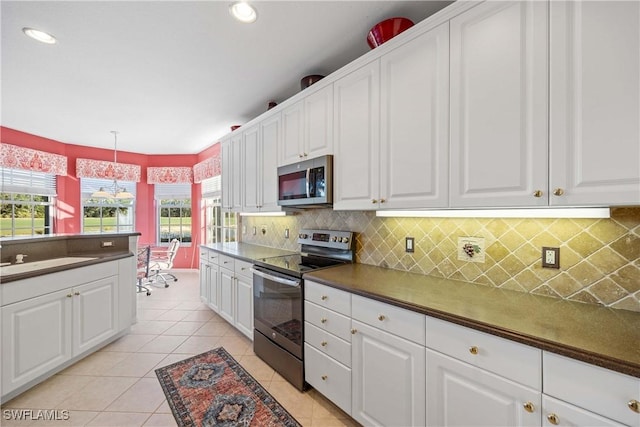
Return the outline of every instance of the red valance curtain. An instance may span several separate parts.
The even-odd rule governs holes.
[[[193,183],[193,171],[191,167],[147,167],[147,183],[152,184],[178,184]]]
[[[76,176],[80,178],[90,178],[113,179],[123,181],[128,181],[139,182],[141,179],[141,168],[139,165],[118,163],[114,165],[114,162],[78,158],[76,161]]]
[[[28,148],[21,147],[8,144],[0,144],[0,166],[7,168],[18,169],[34,171],[58,175],[67,176],[67,157],[65,156]]]
[[[197,164],[193,166],[194,180],[195,183],[199,183],[208,178],[215,177],[213,176],[221,175],[221,164],[219,156],[215,156],[208,159]]]

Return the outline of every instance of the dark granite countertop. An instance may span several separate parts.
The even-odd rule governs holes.
[[[360,295],[519,342],[636,377],[640,377],[640,313],[507,290],[471,283],[428,276],[360,264],[350,264],[306,273],[303,278]]]
[[[252,262],[257,259],[295,254],[296,252],[286,250],[239,242],[234,243],[219,243],[215,244],[201,245],[201,248],[205,248],[211,250],[243,260],[248,262]]]
[[[71,257],[85,257],[93,259],[45,268],[41,268],[19,273],[9,274],[3,274],[0,278],[0,283],[6,283],[26,279],[43,275],[87,266],[134,256],[130,249],[129,237],[141,235],[137,232],[126,232],[128,233],[90,234],[62,234],[5,238],[0,241],[2,248],[0,263],[4,264],[15,264],[17,254],[25,254],[24,266],[36,262]]]
[[[16,281],[53,273],[102,263],[134,256],[131,252],[125,252],[121,253],[112,253],[107,255],[97,254],[89,254],[67,255],[71,257],[77,256],[80,257],[90,257],[96,259],[87,260],[79,262],[35,270],[16,274],[4,275],[0,277],[0,284],[2,284]],[[58,257],[52,257],[51,259],[60,258]]]

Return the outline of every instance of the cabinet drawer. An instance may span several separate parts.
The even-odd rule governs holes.
[[[220,257],[220,255],[218,252],[212,251],[206,251],[208,252],[207,261],[211,264],[218,264],[218,261]]]
[[[362,297],[357,295],[352,295],[352,318],[359,321],[422,345],[425,345],[425,315],[414,312],[374,300]]]
[[[351,369],[334,360],[305,343],[305,380],[317,390],[348,414],[351,414]]]
[[[623,427],[623,425],[593,413],[550,397],[543,394],[542,399],[542,405],[543,411],[542,416],[543,426],[553,427],[554,426],[588,426],[611,427]]]
[[[351,344],[305,321],[305,343],[309,344],[319,351],[338,361],[348,367],[351,367]]]
[[[430,317],[427,317],[427,347],[487,370],[537,390],[541,390],[541,350],[512,341],[455,324]]]
[[[305,301],[305,314],[304,316],[305,320],[319,328],[339,337],[347,342],[351,342],[351,335],[350,331],[351,327],[351,319],[338,313],[317,305],[309,301]]]
[[[640,413],[636,412],[629,408],[628,403],[633,400],[640,401],[640,378],[636,378],[593,365],[548,352],[543,352],[544,393],[587,410],[630,426],[640,426]]]
[[[220,254],[219,255],[218,262],[220,266],[231,270],[234,270],[235,260],[234,258],[226,255]]]
[[[253,276],[250,270],[252,266],[252,264],[248,262],[236,259],[234,260],[235,264],[235,271],[236,275],[239,275],[252,279]]]
[[[328,308],[339,313],[347,316],[351,316],[351,294],[347,292],[338,289],[323,285],[310,281],[304,281],[304,287],[305,299],[314,303],[322,307]]]

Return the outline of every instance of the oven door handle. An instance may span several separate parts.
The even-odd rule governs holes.
[[[250,271],[254,274],[266,279],[282,284],[289,286],[296,287],[300,286],[300,280],[291,280],[271,275],[255,269],[250,267]]]

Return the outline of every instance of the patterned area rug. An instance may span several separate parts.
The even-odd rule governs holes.
[[[157,376],[167,398],[168,403],[179,426],[216,426],[227,427],[243,426],[302,427],[249,373],[248,373],[221,347],[210,351],[155,370]]]

